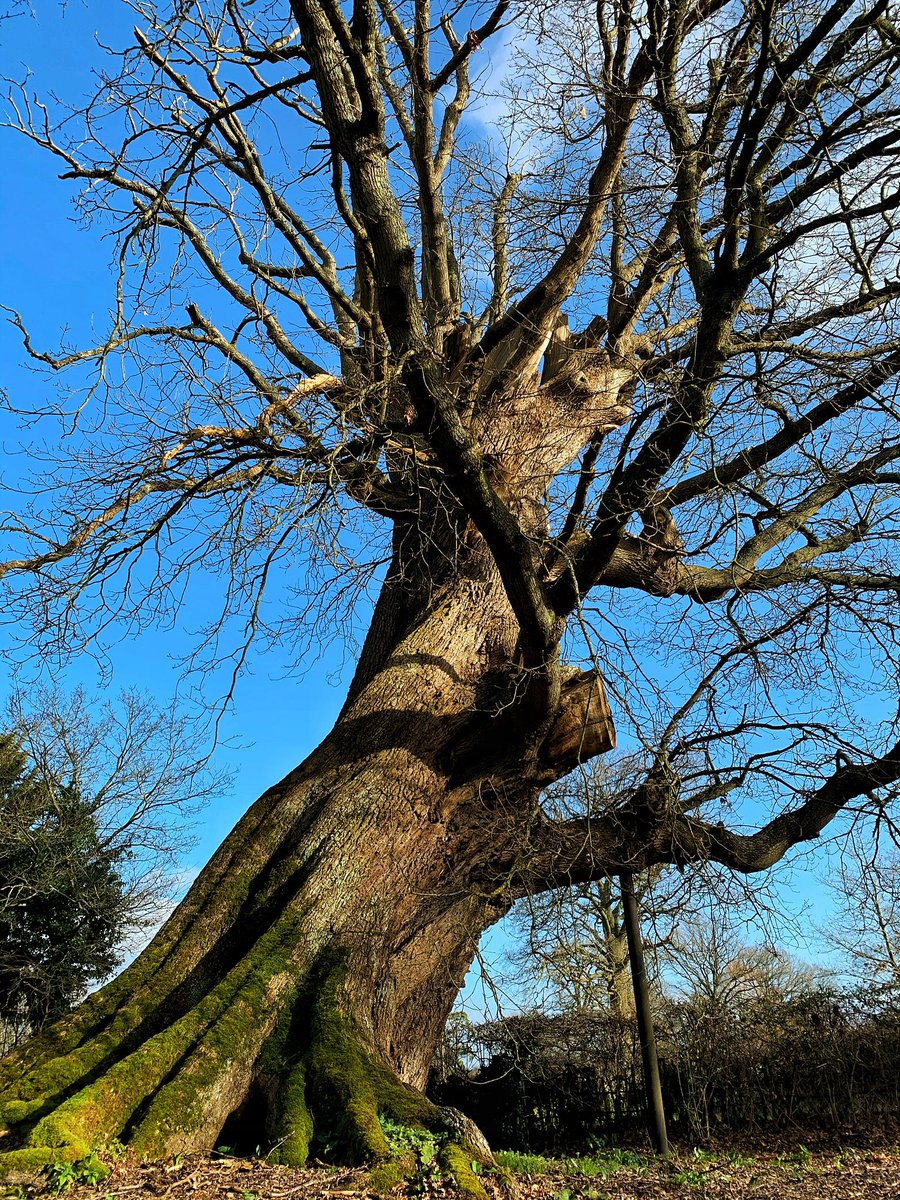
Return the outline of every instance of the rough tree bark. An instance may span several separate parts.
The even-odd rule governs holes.
[[[146,1157],[214,1147],[228,1122],[253,1119],[282,1162],[301,1163],[313,1152],[372,1162],[382,1185],[404,1171],[377,1118],[448,1131],[444,1158],[459,1182],[476,1191],[477,1134],[420,1091],[442,1027],[481,934],[519,895],[660,864],[714,861],[745,873],[767,868],[862,796],[880,806],[900,776],[900,744],[851,742],[771,703],[765,651],[823,661],[798,633],[815,610],[851,612],[871,645],[882,646],[900,574],[887,548],[896,532],[896,383],[900,367],[896,274],[897,34],[883,4],[836,0],[821,13],[791,0],[591,5],[582,54],[567,49],[588,21],[577,6],[538,13],[531,35],[553,40],[584,104],[573,118],[537,59],[520,119],[556,119],[560,148],[512,218],[524,175],[504,167],[451,222],[441,189],[478,173],[456,138],[470,93],[468,61],[506,21],[529,17],[503,0],[464,39],[428,4],[325,0],[251,6],[228,0],[215,20],[191,5],[154,17],[73,145],[62,144],[24,94],[18,123],[120,223],[123,276],[134,253],[135,291],[120,288],[113,331],[100,348],[39,358],[52,368],[97,363],[150,346],[180,382],[120,425],[131,449],[108,445],[104,411],[80,483],[65,462],[69,529],[43,533],[46,514],[10,525],[29,545],[2,564],[5,581],[25,580],[26,611],[53,609],[66,626],[79,599],[127,605],[148,546],[189,545],[174,569],[220,553],[239,581],[228,592],[253,608],[283,544],[297,550],[324,510],[337,543],[350,504],[391,528],[391,562],[343,712],[324,744],[249,810],[148,949],[120,977],[0,1065],[1,1168],[80,1157],[118,1137]],[[643,781],[597,811],[562,821],[541,811],[540,789],[614,744],[597,644],[579,667],[563,662],[566,628],[577,645],[591,593],[684,599],[684,626],[702,611],[693,681],[669,680],[679,698],[644,739]],[[800,779],[783,809],[749,833],[703,816],[771,757]],[[154,247],[173,237],[178,250],[217,290],[184,295],[189,324],[174,324]],[[833,239],[833,298],[814,281],[798,308],[791,282]],[[734,664],[757,671],[756,710],[725,698]],[[329,224],[296,200],[296,187],[330,180]],[[484,312],[465,318],[459,263],[474,242],[467,291]],[[198,549],[195,512],[223,516]],[[103,143],[103,113],[123,116],[119,142]],[[816,746],[816,780],[796,766],[806,746]],[[788,747],[755,748],[774,728]],[[154,613],[170,580],[146,590]],[[286,121],[292,136],[251,136]],[[548,231],[536,269],[534,229]],[[155,387],[139,356],[138,386]],[[602,294],[604,313],[584,312]]]
[[[592,752],[610,747],[611,729],[599,679],[580,673],[570,680],[558,717],[536,747],[531,730],[500,721],[510,763],[508,788],[499,773],[485,775],[498,714],[509,699],[517,629],[496,570],[478,547],[429,609],[400,612],[405,582],[387,584],[351,695],[332,733],[306,761],[258,800],[210,862],[180,907],[136,963],[58,1026],[36,1039],[3,1066],[3,1118],[12,1135],[26,1130],[29,1148],[8,1154],[9,1165],[49,1162],[63,1154],[79,1158],[114,1138],[124,1138],[143,1156],[215,1147],[228,1117],[245,1107],[253,1112],[259,1139],[275,1144],[275,1159],[304,1162],[312,1142],[357,1159],[389,1157],[378,1115],[445,1129],[447,1118],[420,1094],[448,1013],[483,932],[507,910],[514,894],[506,878],[526,863],[540,786]],[[458,1176],[477,1186],[465,1156],[483,1157],[483,1147],[469,1145],[454,1166]],[[401,624],[405,632],[391,641],[383,631]]]

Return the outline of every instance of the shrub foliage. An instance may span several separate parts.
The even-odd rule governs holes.
[[[672,1133],[686,1140],[701,1140],[715,1133],[748,1128],[774,1130],[797,1125],[845,1132],[900,1115],[900,997],[893,991],[850,993],[819,986],[786,998],[766,993],[731,1004],[700,998],[664,1002],[656,1018],[664,1096]],[[633,1022],[604,1012],[572,1011],[554,1015],[537,1012],[476,1026],[455,1025],[451,1052],[445,1052],[432,1078],[432,1095],[469,1113],[494,1146],[554,1153],[636,1133],[645,1125],[640,1058]]]
[[[0,821],[4,833],[0,845],[0,1047],[66,1011],[91,982],[109,973],[118,963],[117,951],[129,912],[115,851],[103,846],[92,806],[85,801],[75,786],[29,770],[28,759],[12,735],[0,735]]]

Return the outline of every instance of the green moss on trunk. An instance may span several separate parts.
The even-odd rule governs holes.
[[[305,1058],[309,1097],[317,1122],[326,1121],[327,1134],[351,1160],[360,1162],[389,1158],[390,1149],[378,1119],[381,1114],[386,1114],[405,1124],[425,1124],[436,1115],[437,1109],[419,1092],[405,1084],[369,1050],[341,1003],[345,974],[344,966],[332,966],[314,982],[308,1010],[309,1046]]]
[[[418,1161],[414,1146],[431,1141],[436,1161],[461,1189],[482,1200],[485,1195],[472,1164],[485,1162],[485,1155],[478,1149],[450,1140],[443,1128],[443,1113],[422,1094],[404,1082],[372,1053],[342,1003],[346,969],[325,958],[298,997],[291,1022],[283,1022],[270,1039],[260,1062],[266,1072],[276,1074],[281,1063],[283,1081],[279,1092],[273,1133],[277,1144],[270,1158],[289,1165],[304,1165],[312,1146],[322,1158],[371,1164],[366,1186],[377,1193],[386,1193],[403,1180],[415,1178],[427,1165]],[[390,1139],[385,1129],[393,1125],[409,1134],[404,1143]],[[291,1068],[284,1072],[285,1059]]]
[[[479,1152],[471,1147],[450,1142],[443,1148],[440,1158],[445,1172],[461,1190],[481,1200],[486,1200],[486,1192],[479,1179],[474,1164],[490,1166]]]
[[[83,1160],[114,1138],[126,1140],[141,1157],[158,1157],[184,1149],[200,1148],[197,1137],[210,1149],[229,1112],[240,1103],[251,1075],[270,1104],[268,1130],[274,1145],[272,1160],[303,1166],[313,1149],[321,1158],[370,1165],[369,1186],[381,1193],[423,1170],[414,1147],[432,1134],[434,1147],[440,1146],[440,1165],[465,1190],[481,1198],[483,1192],[472,1167],[479,1152],[451,1141],[442,1129],[441,1110],[404,1082],[372,1051],[348,1010],[347,965],[332,955],[323,956],[298,987],[296,920],[281,919],[227,976],[190,1011],[72,1091],[79,1054],[87,1063],[113,1054],[116,1029],[130,1024],[123,1013],[90,1044],[44,1066],[26,1080],[27,1091],[38,1077],[56,1080],[42,1097],[7,1102],[6,1113],[18,1124],[20,1148],[0,1156],[0,1172],[32,1172],[54,1162]],[[411,1132],[406,1145],[385,1135],[391,1124]]]
[[[48,1147],[28,1147],[0,1154],[0,1178],[32,1177],[39,1171],[55,1162],[76,1162],[81,1156],[73,1149],[63,1149]]]
[[[160,1157],[182,1150],[212,1148],[228,1115],[241,1106],[251,1080],[270,1106],[267,1128],[273,1145],[272,1160],[302,1166],[312,1151],[328,1160],[371,1165],[370,1187],[383,1192],[424,1170],[416,1147],[433,1135],[429,1169],[436,1170],[438,1146],[441,1166],[466,1192],[484,1195],[471,1164],[480,1153],[451,1139],[442,1125],[442,1111],[404,1081],[374,1052],[349,1011],[348,965],[329,953],[307,972],[298,962],[299,918],[282,918],[202,1000],[177,1020],[110,1064],[71,1085],[79,1055],[88,1063],[114,1056],[115,1030],[131,1025],[124,1012],[89,1044],[41,1068],[43,1080],[55,1079],[44,1095],[29,1099],[14,1098],[5,1106],[17,1129],[10,1139],[19,1148],[0,1156],[0,1172],[31,1172],[54,1162],[84,1160],[114,1138],[127,1142],[140,1157]],[[405,1144],[385,1134],[392,1124],[411,1133]],[[26,1090],[33,1087],[37,1071],[26,1080]]]
[[[304,1165],[308,1159],[314,1132],[313,1120],[306,1099],[306,1064],[301,1061],[287,1071],[280,1086],[276,1113],[270,1127],[274,1148],[268,1157],[270,1161],[287,1165]]]
[[[295,971],[292,960],[299,939],[295,920],[283,919],[256,943],[252,951],[189,1012],[99,1073],[76,1075],[75,1062],[80,1051],[43,1067],[44,1080],[55,1078],[47,1093],[32,1100],[13,1099],[5,1104],[5,1115],[22,1145],[19,1152],[48,1148],[57,1158],[82,1159],[113,1138],[124,1137],[143,1155],[166,1153],[172,1137],[189,1136],[211,1115],[216,1124],[215,1107],[204,1104],[222,1076],[236,1067],[245,1074],[268,1031],[265,1013],[276,1013],[283,994],[295,988]],[[86,1062],[114,1055],[115,1030],[111,1027],[83,1049]],[[27,1093],[33,1086],[33,1076],[23,1084]]]

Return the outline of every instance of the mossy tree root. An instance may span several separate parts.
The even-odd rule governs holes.
[[[114,1053],[115,1024],[69,1055],[53,1060],[27,1076],[0,1109],[18,1147],[0,1156],[0,1171],[26,1170],[53,1161],[79,1161],[117,1138],[131,1144],[142,1157],[159,1157],[180,1149],[194,1149],[219,1131],[234,1096],[245,1087],[248,1069],[271,1030],[286,994],[296,991],[297,967],[291,958],[298,941],[291,922],[280,922],[194,1008],[126,1054],[120,1047],[120,1057],[97,1073],[91,1066]],[[47,1090],[35,1094],[42,1081]]]
[[[86,1000],[77,1011],[56,1023],[43,1033],[31,1038],[0,1063],[0,1095],[15,1097],[0,1104],[0,1126],[6,1130],[34,1117],[45,1106],[60,1098],[75,1085],[89,1076],[109,1055],[114,1054],[145,1015],[145,1007],[129,1002],[123,976]]]
[[[0,1133],[32,1120],[119,1059],[130,1041],[144,1040],[154,1032],[154,1017],[178,992],[204,952],[205,939],[192,936],[192,929],[226,927],[245,903],[257,873],[259,852],[248,849],[284,788],[280,786],[267,791],[223,843],[187,897],[138,958],[110,983],[86,999],[77,1009],[27,1041],[0,1062]]]
[[[371,1050],[347,1009],[344,969],[329,958],[310,968],[297,962],[297,935],[288,922],[279,922],[227,976],[186,1014],[93,1074],[90,1066],[112,1054],[115,1023],[88,1043],[26,1077],[29,1098],[7,1102],[17,1148],[0,1155],[0,1173],[33,1171],[53,1162],[84,1160],[117,1139],[127,1143],[142,1158],[160,1158],[180,1152],[213,1149],[228,1118],[241,1109],[252,1077],[254,1098],[265,1098],[269,1160],[302,1167],[312,1157],[370,1166],[369,1185],[382,1192],[423,1169],[415,1148],[430,1133],[441,1168],[469,1193],[484,1195],[472,1163],[492,1163],[487,1147],[447,1122],[447,1114],[401,1078]],[[410,1131],[404,1145],[389,1135],[390,1128]],[[34,1094],[38,1081],[52,1079],[45,1093]]]
[[[177,986],[178,979],[167,979],[164,969],[167,945],[160,936],[158,945],[151,945],[140,958],[113,981],[86,999],[76,1010],[26,1042],[0,1063],[0,1128],[6,1133],[24,1124],[32,1124],[67,1097],[100,1075],[107,1066],[122,1058],[129,1041],[134,1041],[139,1031],[158,1013],[163,1002]]]
[[[390,1124],[409,1131],[409,1143],[414,1146],[418,1133],[434,1135],[440,1166],[462,1189],[481,1198],[485,1195],[472,1164],[493,1165],[490,1151],[476,1129],[473,1140],[465,1140],[466,1128],[447,1120],[448,1111],[432,1104],[422,1093],[407,1084],[368,1050],[352,1019],[346,1016],[340,1002],[343,971],[336,969],[316,981],[299,996],[291,1025],[275,1031],[261,1059],[262,1074],[277,1073],[278,1081],[270,1108],[269,1133],[273,1146],[268,1160],[296,1166],[305,1165],[311,1156],[371,1166],[368,1182],[374,1191],[386,1191],[405,1178],[414,1177],[422,1167],[410,1145],[398,1145],[389,1135]],[[297,1038],[298,1016],[303,1034]],[[280,1060],[283,1070],[274,1072]]]

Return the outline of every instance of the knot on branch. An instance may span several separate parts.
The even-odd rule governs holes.
[[[661,504],[644,509],[640,514],[643,524],[640,541],[640,556],[650,569],[649,574],[653,593],[661,595],[670,595],[678,585],[680,560],[684,552],[684,543],[670,510]]]
[[[608,355],[603,351],[589,350],[585,351],[570,351],[556,361],[552,369],[545,369],[541,392],[545,396],[550,396],[558,409],[591,417],[589,423],[595,430],[610,430],[623,424],[631,415],[631,404],[622,400],[622,372],[612,364]]]
[[[640,512],[643,525],[640,535],[622,534],[601,580],[609,586],[637,588],[651,595],[671,596],[683,585],[682,559],[685,546],[670,511],[662,505],[656,505]]]

